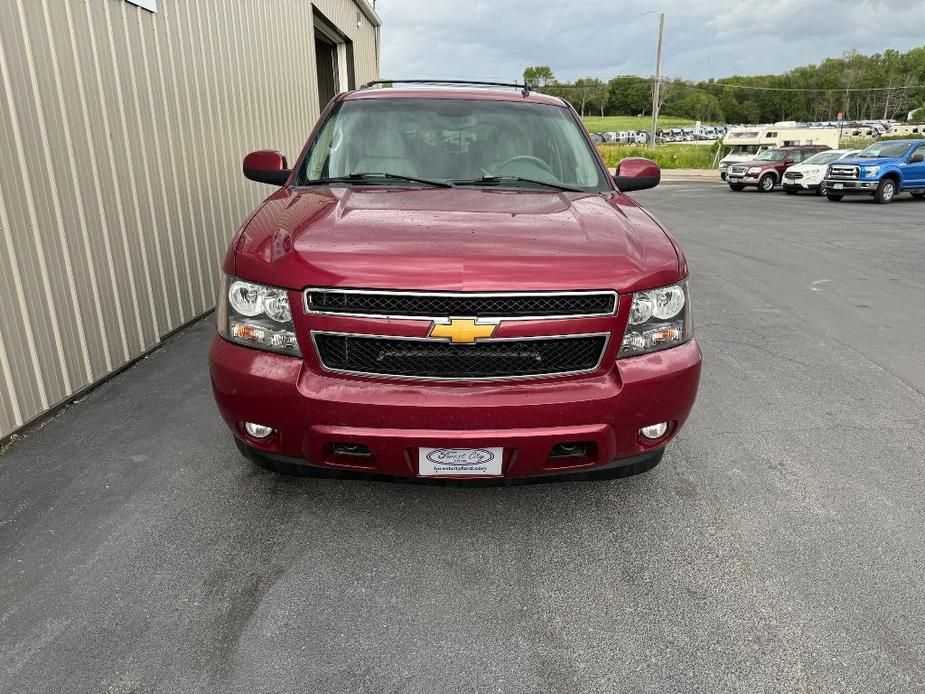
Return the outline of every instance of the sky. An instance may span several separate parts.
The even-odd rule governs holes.
[[[778,73],[854,49],[867,54],[891,48],[904,50],[925,44],[925,0],[775,0],[767,4],[748,0],[608,0],[377,0],[376,9],[382,20],[382,79],[434,78],[519,80],[526,65],[550,65],[560,81],[590,76],[606,79],[619,74],[651,75],[654,71],[658,22],[655,14],[642,14],[648,10],[665,13],[663,68],[664,76],[698,80],[734,75]]]

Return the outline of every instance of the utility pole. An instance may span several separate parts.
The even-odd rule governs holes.
[[[664,13],[659,13],[659,27],[655,76],[653,87],[652,121],[649,135],[649,148],[654,150],[656,143],[656,138],[657,122],[659,107],[660,85],[660,80],[662,53],[664,22]]]

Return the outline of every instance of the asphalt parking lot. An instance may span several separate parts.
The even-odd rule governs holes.
[[[682,241],[691,267],[696,326],[705,357],[700,396],[689,424],[655,471],[629,480],[485,488],[285,478],[253,468],[240,457],[212,405],[206,359],[212,320],[194,325],[158,352],[109,382],[0,456],[0,692],[32,692],[593,693],[604,692],[912,692],[925,690],[925,204],[904,196],[887,207],[852,198],[836,204],[819,197],[731,192],[720,183],[684,182],[636,194]]]

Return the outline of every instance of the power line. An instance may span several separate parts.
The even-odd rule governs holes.
[[[816,93],[835,92],[841,93],[848,92],[893,91],[902,90],[925,89],[925,84],[899,85],[884,87],[838,87],[816,88],[777,87],[735,84],[720,82],[710,82],[692,83],[679,79],[663,78],[659,80],[661,85],[670,84],[685,88],[703,91],[707,91],[709,87],[717,87],[757,91],[784,92]],[[601,84],[590,85],[592,84],[577,85],[573,83],[551,83],[539,89],[592,89],[596,87],[609,86],[608,82],[601,80]],[[647,78],[638,78],[651,83],[655,81],[653,77]]]
[[[715,85],[727,88],[761,91],[790,92],[811,92],[815,93],[826,92],[859,92],[882,91],[892,91],[902,89],[920,89],[925,88],[925,84],[911,85],[900,85],[884,87],[848,87],[810,88],[776,87],[735,84],[720,82],[709,82],[698,85],[694,88],[703,88],[703,86],[710,86]]]

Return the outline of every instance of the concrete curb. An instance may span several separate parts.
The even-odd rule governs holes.
[[[712,169],[662,169],[662,181],[709,181],[722,182],[718,170]]]
[[[666,182],[705,181],[722,182],[717,169],[662,169],[661,174],[661,181]],[[615,173],[615,169],[610,169],[611,174]]]

